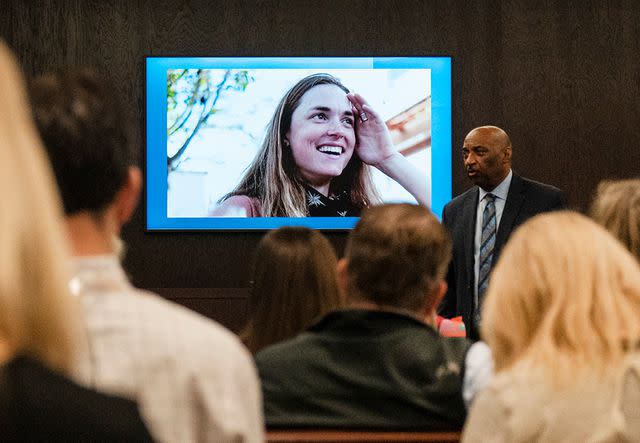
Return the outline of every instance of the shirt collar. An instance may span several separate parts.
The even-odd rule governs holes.
[[[120,264],[116,255],[110,254],[105,254],[103,255],[81,256],[75,256],[73,259],[73,264],[76,271],[91,269],[115,269],[120,268]]]
[[[86,289],[114,290],[117,289],[128,288],[130,284],[117,256],[115,255],[97,255],[95,256],[82,256],[74,257],[73,261],[74,273],[73,277],[69,284],[72,293],[78,295],[85,292]]]
[[[345,308],[336,310],[330,312],[319,319],[308,328],[309,331],[342,331],[344,335],[351,336],[358,331],[361,333],[370,334],[391,333],[396,332],[401,327],[407,327],[411,326],[420,329],[424,329],[437,336],[438,335],[434,327],[424,322],[417,319],[413,316],[401,313],[383,310],[374,310],[355,308]]]
[[[506,200],[511,182],[513,174],[511,168],[509,173],[501,183],[497,185],[494,189],[490,191],[486,191],[479,187],[479,203],[484,199],[486,195],[490,193],[499,199]]]

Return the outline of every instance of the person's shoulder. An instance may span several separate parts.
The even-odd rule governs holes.
[[[513,440],[510,418],[514,411],[518,412],[525,408],[530,410],[531,404],[519,405],[509,401],[509,391],[513,389],[509,384],[509,378],[502,375],[496,375],[477,395],[471,407],[465,423],[461,442],[466,443],[471,443],[487,441],[509,441]],[[534,405],[539,409],[541,405]]]
[[[461,361],[465,359],[468,352],[472,346],[472,342],[468,339],[463,337],[439,337],[439,339],[443,345],[443,349],[448,359],[452,360]]]
[[[551,194],[563,194],[562,190],[552,185],[540,182],[530,179],[523,177],[519,177],[522,181],[523,186],[532,190],[539,192]]]
[[[203,351],[198,346],[215,346],[216,352],[226,353],[227,357],[239,353],[243,354],[247,352],[237,336],[217,322],[174,302],[167,300],[156,294],[145,290],[135,289],[132,297],[122,297],[139,315],[141,325],[134,325],[147,335],[148,340],[160,339],[168,334],[172,336],[172,340],[184,353],[188,353],[191,348],[195,353]],[[188,340],[193,346],[184,346]]]
[[[259,351],[255,356],[255,362],[258,370],[261,374],[266,371],[272,371],[277,374],[283,368],[291,367],[291,361],[294,359],[299,360],[309,351],[315,346],[307,331],[302,333],[292,338],[266,347]]]
[[[566,194],[560,189],[552,185],[522,177],[518,177],[521,182],[521,192],[529,197],[533,197],[533,202],[537,201],[539,205],[543,205],[549,210],[556,210],[566,208],[567,204]]]
[[[138,298],[144,302],[150,309],[154,309],[160,316],[169,317],[177,324],[184,325],[189,325],[195,328],[213,331],[217,334],[221,334],[227,336],[234,337],[236,336],[218,323],[194,311],[172,301],[166,299],[155,293],[146,290],[136,289],[135,291]]]
[[[464,207],[465,207],[470,199],[475,199],[478,193],[478,189],[477,186],[474,186],[469,189],[451,200],[444,206],[443,211],[443,218],[451,218]]]
[[[299,348],[300,346],[304,346],[304,340],[301,340],[301,335],[297,336],[281,342],[275,343],[264,348],[257,353],[256,352],[255,358],[256,362],[276,360],[281,356],[291,355],[291,350]]]
[[[12,360],[3,370],[11,378],[7,381],[12,383],[17,397],[14,405],[17,409],[23,423],[27,424],[31,420],[39,427],[36,431],[25,429],[30,436],[36,436],[31,432],[48,432],[47,438],[56,441],[63,436],[90,440],[151,441],[151,438],[139,414],[137,405],[133,401],[93,390],[77,384],[71,380],[47,368],[37,361],[27,357],[21,356]]]
[[[461,194],[455,197],[446,204],[444,208],[456,208],[462,205],[469,199],[475,198],[477,194],[478,190],[477,186],[473,186]]]
[[[445,344],[448,347],[458,352],[466,353],[475,343],[469,339],[465,337],[456,337],[438,336],[439,340]]]
[[[508,371],[504,372],[492,374],[491,378],[476,396],[473,405],[474,409],[481,404],[489,397],[496,407],[504,408],[508,405],[513,405],[515,399],[521,395],[523,387],[522,384],[523,374],[519,374]]]
[[[235,195],[228,198],[210,211],[209,216],[214,217],[259,217],[261,212],[259,202],[257,198],[246,196],[248,195]]]
[[[532,366],[526,361],[519,361],[508,369],[498,372],[493,375],[491,380],[487,385],[487,390],[491,392],[496,398],[500,397],[505,404],[515,404],[525,396],[531,399],[536,398],[536,399],[545,397],[548,393],[550,385],[540,370]],[[540,388],[532,392],[530,389],[534,385]]]

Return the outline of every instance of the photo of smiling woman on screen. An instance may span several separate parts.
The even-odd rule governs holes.
[[[371,179],[371,167],[377,169],[407,190],[419,204],[429,205],[428,178],[395,148],[386,121],[358,94],[352,93],[336,78],[328,74],[318,73],[305,77],[288,90],[281,99],[267,127],[266,135],[256,156],[235,188],[220,198],[208,215],[214,217],[288,217],[359,216],[363,208],[381,201]]]

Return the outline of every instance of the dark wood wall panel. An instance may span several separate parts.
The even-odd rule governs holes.
[[[45,0],[38,2],[3,0],[0,6],[0,34],[12,46],[28,75],[67,65],[91,65],[108,71],[117,81],[137,128],[135,138],[143,154],[144,62],[145,55],[320,55],[453,55],[453,194],[459,194],[469,186],[462,172],[460,146],[466,132],[480,124],[496,124],[508,130],[514,145],[514,167],[520,174],[565,188],[572,206],[584,211],[597,184],[602,178],[640,176],[640,60],[640,3],[633,0],[513,1],[465,0],[365,0],[309,2],[300,0],[260,1]],[[224,288],[247,288],[250,258],[261,233],[145,233],[142,206],[123,234],[129,246],[126,266],[136,285],[160,289],[161,294],[200,311],[237,330],[247,297],[225,296]],[[344,247],[346,233],[328,235],[340,253]],[[195,297],[178,288],[211,289],[215,294]]]
[[[248,288],[164,288],[151,288],[150,290],[172,301],[179,303],[204,315],[222,321],[228,328],[237,333],[239,332],[246,322],[248,314],[248,300],[249,292]]]

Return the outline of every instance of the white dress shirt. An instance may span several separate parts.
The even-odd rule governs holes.
[[[469,349],[465,358],[465,367],[463,385],[463,398],[467,409],[469,409],[478,393],[482,391],[489,383],[493,377],[494,367],[492,353],[490,349],[486,343],[482,341],[476,341]]]
[[[155,440],[167,442],[262,442],[264,427],[260,386],[252,357],[235,335],[209,319],[151,293],[135,289],[129,282],[115,255],[76,259],[76,273],[70,284],[72,291],[81,297],[86,322],[88,349],[80,367],[80,382],[100,390],[129,398],[138,402],[141,414]]]
[[[507,197],[513,174],[510,170],[506,178],[491,191],[486,191],[479,187],[479,200],[477,208],[474,245],[474,306],[478,306],[478,294],[477,290],[479,274],[479,260],[482,231],[482,223],[483,211],[487,204],[486,195],[490,193],[495,196],[496,222],[496,233],[497,233],[506,202]]]

